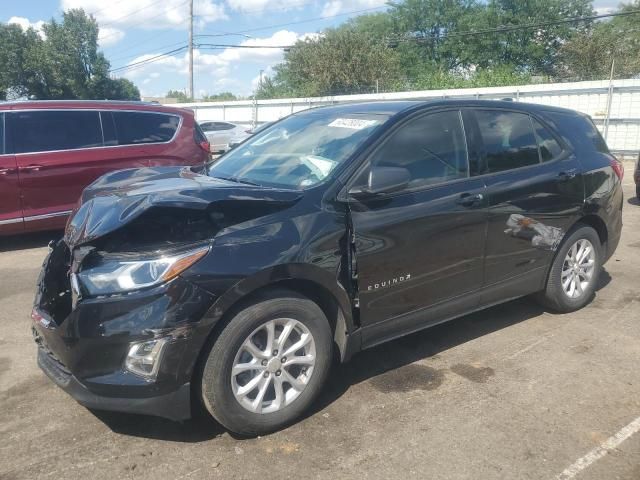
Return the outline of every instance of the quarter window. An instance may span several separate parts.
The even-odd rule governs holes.
[[[412,189],[440,183],[451,180],[468,176],[468,158],[465,138],[460,111],[445,111],[426,115],[410,121],[398,129],[373,156],[371,164],[375,166],[402,167],[408,170],[411,178],[408,189]]]
[[[179,124],[179,117],[175,115],[158,113],[136,112],[125,112],[113,111],[112,113],[116,136],[119,145],[126,145],[167,142],[171,140],[174,136]]]
[[[541,160],[544,162],[557,158],[561,153],[562,149],[558,142],[552,135],[547,128],[546,128],[537,120],[533,119],[536,137],[539,147]]]
[[[12,143],[12,149],[14,153],[42,152],[46,151],[71,150],[103,146],[103,141],[98,111],[77,111],[39,111],[15,112],[10,114],[10,132]]]
[[[534,134],[530,117],[526,114],[503,111],[477,110],[476,116],[484,145],[486,162],[485,173],[493,173],[536,164],[540,162],[537,143]]]

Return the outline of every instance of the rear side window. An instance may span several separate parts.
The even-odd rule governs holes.
[[[560,145],[547,128],[542,125],[539,121],[532,119],[534,125],[536,137],[540,151],[540,155],[542,162],[549,161],[558,157],[562,152],[562,148]]]
[[[374,153],[371,162],[374,166],[402,167],[409,171],[411,179],[409,185],[410,189],[436,184],[459,178],[464,178],[468,176],[468,163],[466,143],[460,112],[456,110],[433,113],[411,120],[394,132],[379,150]]]
[[[179,117],[176,115],[148,112],[128,112],[112,111],[113,124],[118,145],[130,145],[168,142],[173,138],[179,125]]]
[[[493,110],[477,110],[476,116],[485,149],[486,166],[484,173],[494,173],[536,164],[539,162],[538,146],[534,134],[530,117],[526,114],[513,112]]]
[[[12,152],[17,153],[24,153],[79,149],[103,146],[103,141],[98,111],[77,111],[42,111],[12,112],[9,117],[9,128],[12,145]]]
[[[193,132],[195,143],[199,144],[202,142],[208,142],[208,140],[206,136],[199,125],[195,122],[194,123],[194,134]]]

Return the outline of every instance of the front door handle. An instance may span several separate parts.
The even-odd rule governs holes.
[[[6,168],[0,168],[0,176],[4,176],[12,172],[12,169]]]
[[[577,170],[573,169],[565,171],[562,171],[557,175],[558,181],[565,182],[570,180],[576,177],[577,175]]]
[[[42,165],[37,165],[33,164],[35,165],[29,165],[24,167],[20,167],[20,170],[26,172],[24,173],[36,172],[40,171],[43,167]]]
[[[479,203],[484,199],[483,195],[479,193],[478,194],[464,193],[460,195],[460,196],[456,203],[462,206],[469,207],[474,206]]]

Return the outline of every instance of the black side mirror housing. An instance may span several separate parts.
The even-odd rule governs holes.
[[[410,174],[407,169],[400,167],[381,167],[377,166],[370,169],[367,185],[360,188],[353,188],[348,193],[355,198],[361,198],[395,192],[403,189],[409,184],[410,178]]]

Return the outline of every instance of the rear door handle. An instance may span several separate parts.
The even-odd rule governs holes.
[[[32,172],[36,172],[40,171],[43,167],[42,165],[27,165],[29,166],[21,167],[20,166],[20,170],[25,172],[28,173]]]
[[[557,177],[559,181],[567,181],[572,179],[576,177],[577,175],[577,170],[573,169],[571,170],[563,171],[559,173]]]
[[[458,204],[467,207],[473,206],[479,203],[484,199],[483,195],[479,193],[477,194],[464,193],[460,195],[460,198],[455,202]]]

